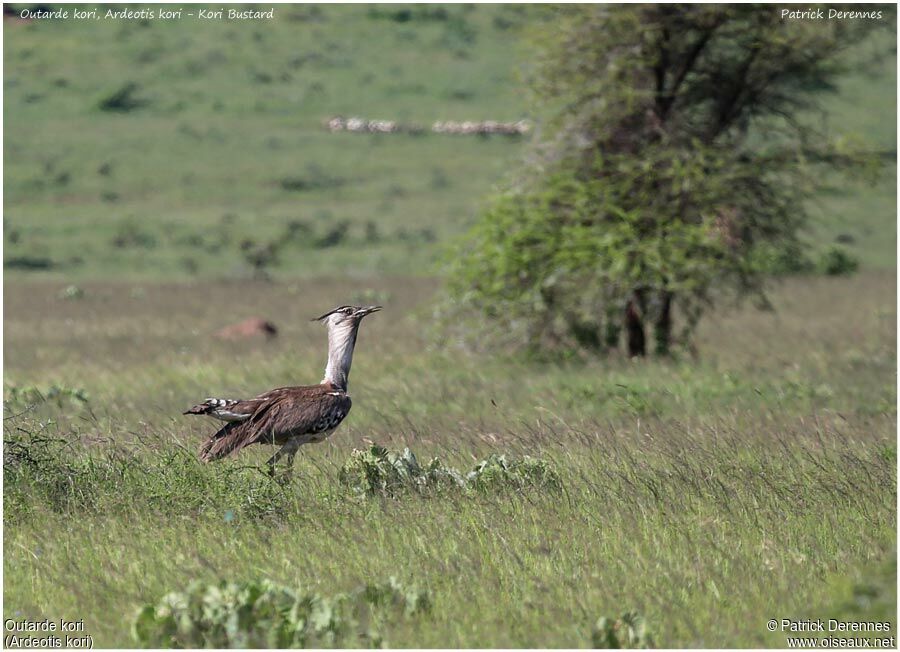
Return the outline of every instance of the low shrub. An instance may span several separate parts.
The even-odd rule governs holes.
[[[142,107],[147,103],[144,99],[138,97],[138,93],[140,89],[139,85],[134,82],[129,81],[102,99],[98,103],[98,108],[103,111],[122,112],[129,112]]]
[[[26,515],[38,504],[43,509],[61,512],[71,507],[80,508],[94,502],[94,488],[88,480],[88,467],[80,460],[73,459],[70,443],[64,439],[52,434],[52,423],[38,423],[33,432],[24,433],[17,431],[4,433],[3,452],[4,490],[3,497],[5,522],[11,523]]]
[[[378,647],[385,644],[384,632],[393,620],[418,616],[430,610],[429,594],[422,590],[405,588],[393,577],[386,582],[365,585],[352,592],[323,597],[313,593],[303,593],[267,580],[247,583],[222,582],[207,584],[195,581],[183,592],[168,593],[157,604],[147,604],[138,611],[132,629],[133,638],[140,644],[153,647],[282,648],[364,645]]]
[[[16,256],[4,259],[4,268],[8,269],[31,270],[45,270],[60,266],[57,263],[48,257],[40,256],[35,256],[25,255],[23,256]]]
[[[316,248],[327,248],[337,246],[344,242],[348,234],[350,226],[350,222],[346,220],[340,220],[333,225],[323,234],[314,240],[313,245]]]
[[[859,260],[847,252],[843,247],[833,246],[822,253],[818,261],[818,268],[821,273],[832,276],[849,275],[857,271],[859,266]]]
[[[474,468],[466,474],[446,465],[439,458],[433,458],[425,465],[420,464],[414,454],[407,447],[400,453],[390,451],[378,445],[372,445],[369,449],[353,451],[349,460],[342,467],[339,477],[341,483],[362,495],[380,495],[393,496],[408,490],[419,492],[458,489],[485,492],[508,488],[519,489],[534,487],[557,489],[562,486],[557,472],[549,462],[527,456],[520,459],[509,459],[504,455],[492,455],[476,464]]]
[[[33,385],[7,385],[4,392],[4,403],[10,408],[16,409],[25,408],[46,402],[53,402],[60,408],[76,405],[83,405],[89,403],[89,398],[84,389],[54,384],[44,388]],[[59,296],[69,298],[71,288],[79,289],[71,286]],[[80,298],[80,296],[73,296],[72,298]]]
[[[647,628],[644,618],[637,613],[632,611],[624,614],[615,620],[603,616],[595,623],[592,633],[592,647],[610,649],[635,648],[647,649],[655,646],[654,641]]]
[[[558,474],[551,464],[545,460],[525,456],[520,459],[509,459],[504,455],[493,454],[486,459],[481,461],[465,477],[466,485],[476,490],[485,491],[501,487],[523,488],[528,487],[539,487],[557,489],[561,488],[561,484]]]
[[[360,494],[375,495],[394,495],[399,492],[410,489],[420,491],[427,489],[434,490],[451,486],[464,486],[466,481],[455,469],[445,467],[436,457],[424,466],[420,465],[415,455],[407,447],[400,453],[389,451],[385,448],[377,445],[372,445],[369,449],[361,450],[355,449],[347,463],[341,468],[339,476],[340,482]]]
[[[112,246],[118,249],[154,249],[158,244],[156,236],[134,221],[128,221],[121,224],[111,241]]]
[[[305,192],[337,188],[343,186],[348,180],[331,174],[314,164],[308,164],[302,174],[297,174],[283,177],[277,181],[282,190],[290,192]]]
[[[815,264],[807,254],[803,246],[799,243],[792,243],[782,246],[776,247],[770,244],[762,243],[755,248],[753,256],[753,264],[763,273],[775,276],[785,276],[811,273],[815,271]]]
[[[79,444],[77,433],[63,431],[52,421],[41,422],[25,415],[4,423],[4,517],[8,522],[26,518],[36,509],[63,514],[110,513],[133,514],[136,504],[160,514],[186,514],[230,520],[281,520],[295,513],[297,496],[280,483],[275,482],[257,467],[225,465],[207,466],[198,461],[194,451],[179,446],[156,451],[151,457],[130,446],[119,447],[87,448]]]

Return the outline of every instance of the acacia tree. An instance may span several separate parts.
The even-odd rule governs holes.
[[[536,146],[515,183],[492,202],[458,253],[451,275],[450,290],[463,305],[476,306],[530,348],[617,346],[624,328],[629,354],[644,355],[647,321],[652,324],[656,353],[667,354],[675,338],[673,313],[677,310],[681,327],[676,339],[686,343],[703,311],[725,295],[752,295],[764,302],[765,259],[775,251],[800,251],[798,233],[805,220],[804,202],[815,190],[822,167],[855,170],[872,160],[868,153],[823,135],[813,117],[821,92],[834,89],[834,80],[847,66],[846,50],[867,36],[874,26],[891,24],[885,5],[873,10],[856,5],[855,11],[881,11],[882,18],[819,22],[781,20],[777,6],[718,5],[565,5],[552,7],[530,70],[529,85],[543,120]]]

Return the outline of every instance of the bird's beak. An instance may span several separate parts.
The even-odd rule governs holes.
[[[375,312],[382,310],[382,306],[371,306],[359,309],[356,313],[358,316],[362,317]]]

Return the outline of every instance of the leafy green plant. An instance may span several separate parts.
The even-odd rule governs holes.
[[[263,647],[284,648],[337,646],[346,647],[354,643],[378,647],[385,643],[384,630],[398,617],[414,617],[430,611],[430,599],[427,591],[406,588],[392,576],[387,582],[368,584],[352,592],[323,597],[315,593],[303,593],[267,580],[242,583],[223,581],[213,584],[194,581],[185,591],[168,593],[158,603],[144,605],[133,620],[132,635],[138,643],[149,646],[206,647],[229,648]]]
[[[318,190],[330,189],[340,187],[345,184],[347,180],[341,177],[333,175],[324,170],[315,164],[311,163],[306,166],[305,171],[302,175],[293,175],[284,177],[278,180],[278,184],[284,191],[293,192],[306,192]]]
[[[628,648],[646,648],[655,647],[654,641],[647,628],[644,618],[636,612],[631,611],[625,613],[615,620],[603,616],[595,623],[592,633],[592,647],[597,648],[615,649]]]
[[[859,266],[859,260],[846,251],[843,247],[833,246],[821,254],[818,263],[818,269],[823,273],[831,276],[848,275],[856,272]]]
[[[42,256],[36,256],[26,255],[24,256],[16,256],[4,259],[4,268],[10,269],[31,270],[44,270],[51,269],[58,266],[58,263],[48,257]]]
[[[500,487],[510,486],[520,488],[531,486],[559,489],[561,486],[559,475],[550,463],[545,460],[531,457],[527,455],[520,459],[509,459],[504,455],[493,454],[486,459],[481,461],[465,477],[467,486],[480,491],[485,491]]]
[[[129,81],[102,99],[101,99],[97,106],[103,111],[122,112],[129,112],[142,107],[148,102],[144,99],[138,97],[138,92],[140,88],[137,83]]]
[[[340,244],[345,240],[350,228],[350,223],[346,220],[339,220],[325,232],[322,236],[315,239],[312,245],[316,248],[327,248],[334,247]]]
[[[456,469],[445,465],[439,458],[433,458],[424,466],[419,463],[415,455],[407,447],[400,453],[389,451],[383,447],[374,445],[364,450],[354,450],[349,461],[340,470],[340,481],[358,493],[366,495],[395,495],[404,490],[424,491],[451,488],[468,490],[487,491],[502,488],[519,488],[531,487],[560,488],[561,484],[558,474],[549,462],[527,456],[520,459],[509,459],[504,455],[492,455],[476,464],[474,468],[465,475]]]
[[[775,276],[785,276],[797,274],[808,274],[816,271],[816,264],[798,241],[775,246],[769,243],[763,243],[757,246],[755,251],[751,255],[752,264],[759,273]]]
[[[63,385],[54,384],[44,388],[33,385],[9,385],[5,387],[4,403],[13,408],[20,408],[52,401],[60,408],[71,405],[82,405],[89,402],[88,395],[84,389]]]
[[[128,221],[121,224],[111,242],[114,247],[120,249],[127,249],[131,248],[140,249],[154,249],[158,244],[156,236],[148,230],[134,221]]]
[[[136,503],[159,513],[188,513],[194,516],[205,514],[218,519],[230,513],[230,520],[249,521],[281,520],[291,513],[296,499],[294,495],[253,467],[202,466],[191,448],[175,447],[155,451],[148,458],[132,447],[110,448],[84,447],[55,421],[34,419],[30,410],[9,416],[4,423],[4,517],[8,521],[25,518],[36,504],[43,510],[61,514],[128,513]]]
[[[371,495],[393,495],[403,490],[411,489],[415,490],[434,489],[449,486],[465,486],[465,480],[457,471],[444,466],[436,457],[424,466],[420,465],[415,455],[406,447],[401,453],[393,452],[375,444],[367,449],[363,450],[355,449],[351,454],[351,459],[341,467],[339,478],[341,483],[359,493]]]
[[[4,517],[7,522],[15,522],[17,518],[27,515],[33,509],[36,498],[42,508],[62,511],[74,505],[82,506],[92,502],[94,487],[87,480],[87,467],[82,460],[73,459],[70,443],[54,434],[52,428],[53,422],[36,422],[29,425],[29,430],[19,427],[4,433],[3,448],[4,492]]]
[[[271,241],[258,243],[250,237],[241,242],[239,247],[244,259],[253,271],[254,277],[263,280],[269,280],[270,278],[268,271],[269,268],[277,265],[279,258],[279,253],[284,241]]]

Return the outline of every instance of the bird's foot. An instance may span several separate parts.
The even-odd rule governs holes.
[[[284,467],[279,471],[274,465],[270,465],[267,470],[267,475],[274,481],[282,485],[290,483],[293,478],[293,469],[290,467]]]
[[[290,468],[283,471],[272,478],[279,484],[283,486],[291,484],[293,481],[293,474]]]

